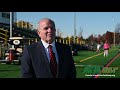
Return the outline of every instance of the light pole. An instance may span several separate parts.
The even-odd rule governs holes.
[[[115,29],[114,32],[114,48],[115,46],[115,40],[116,42],[115,37]]]
[[[12,12],[10,12],[10,39],[12,36]]]
[[[74,44],[75,44],[76,32],[76,12],[74,12]]]
[[[113,38],[114,46],[115,48],[115,29],[114,31],[114,38],[113,36],[114,40]],[[115,19],[113,17],[113,21],[115,24]]]

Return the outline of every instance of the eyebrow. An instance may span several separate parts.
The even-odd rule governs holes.
[[[55,29],[55,27],[53,26],[47,26],[42,29],[47,30],[50,28],[51,29]]]

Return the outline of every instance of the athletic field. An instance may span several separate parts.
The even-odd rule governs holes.
[[[74,58],[76,66],[77,74],[77,78],[120,78],[120,54],[117,47],[114,47],[110,48],[108,57],[104,57],[103,54],[103,50],[100,51],[102,52],[88,51],[80,51],[78,54],[78,56],[74,56]]]
[[[78,52],[78,56],[73,56],[74,59],[77,72],[77,78],[120,78],[120,54],[118,54],[118,47],[114,47],[110,48],[108,57],[104,57],[103,54],[103,50],[100,51],[102,52],[88,51],[80,51]],[[6,64],[0,64],[0,78],[20,78],[20,65],[16,65],[10,64],[12,65]]]

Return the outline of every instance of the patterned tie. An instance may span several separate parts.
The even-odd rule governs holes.
[[[57,71],[57,64],[55,56],[55,54],[52,49],[52,46],[50,45],[48,46],[50,57],[50,66],[51,72],[54,78],[56,77]]]

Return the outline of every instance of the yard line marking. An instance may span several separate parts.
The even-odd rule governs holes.
[[[80,60],[80,62],[82,62],[89,59],[100,55],[104,53],[103,52],[98,54],[97,54],[93,56]]]
[[[91,66],[98,66],[102,67],[104,65],[85,65],[79,64],[74,66],[79,67]]]
[[[82,62],[94,57],[98,56],[104,53],[104,52],[97,54],[84,59],[83,59],[79,61]],[[113,50],[109,50],[112,51],[117,49],[111,49]]]

